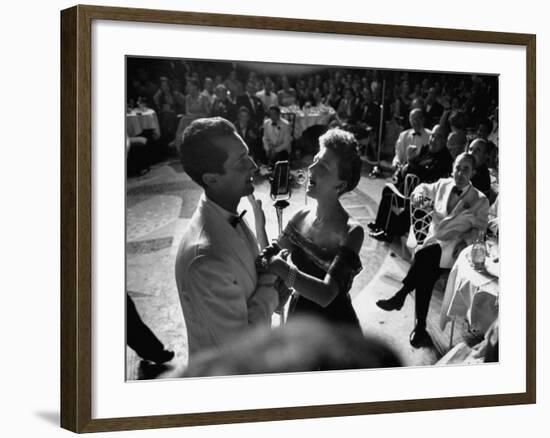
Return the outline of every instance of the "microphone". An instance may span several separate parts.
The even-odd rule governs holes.
[[[277,201],[289,199],[291,194],[290,189],[290,172],[289,161],[285,160],[286,161],[277,161],[274,168],[273,175],[271,182],[271,186],[270,195],[273,200]]]

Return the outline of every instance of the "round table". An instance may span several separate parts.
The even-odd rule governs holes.
[[[140,135],[145,130],[153,130],[158,139],[160,136],[160,128],[156,112],[152,109],[148,108],[144,109],[135,108],[126,113],[126,131],[129,137],[135,137]]]
[[[336,112],[332,107],[324,105],[320,107],[312,107],[302,110],[296,106],[284,107],[280,107],[283,118],[285,114],[295,114],[295,120],[293,136],[296,139],[300,138],[303,132],[308,128],[315,125],[320,125],[327,126],[336,113]]]
[[[443,331],[448,321],[453,320],[457,317],[464,317],[469,321],[471,332],[483,335],[498,316],[499,279],[498,246],[490,252],[496,256],[486,258],[485,269],[476,271],[471,263],[470,255],[472,246],[470,245],[461,252],[449,275],[443,300],[440,317],[440,326]]]

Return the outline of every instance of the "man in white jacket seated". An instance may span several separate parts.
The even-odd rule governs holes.
[[[384,310],[400,310],[409,292],[416,289],[415,298],[416,325],[410,336],[410,344],[417,348],[425,344],[429,337],[426,328],[426,319],[434,285],[441,273],[441,268],[451,268],[460,252],[475,240],[479,230],[486,231],[488,223],[489,201],[480,191],[473,187],[470,181],[475,165],[475,157],[468,153],[461,153],[454,161],[452,178],[443,178],[432,184],[420,184],[413,192],[411,200],[414,206],[430,200],[433,204],[433,215],[428,234],[423,244],[417,248],[412,264],[403,282],[403,287],[391,298],[375,303]]]

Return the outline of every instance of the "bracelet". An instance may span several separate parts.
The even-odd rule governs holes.
[[[296,280],[297,270],[294,266],[290,265],[289,264],[289,269],[285,283],[288,288],[292,290],[295,280]]]

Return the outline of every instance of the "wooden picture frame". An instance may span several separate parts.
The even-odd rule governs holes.
[[[187,12],[84,6],[76,6],[61,12],[61,324],[61,426],[75,432],[88,432],[250,422],[432,410],[536,403],[536,246],[535,242],[536,218],[536,65],[536,36],[524,34],[341,22]],[[526,50],[526,188],[526,336],[526,391],[519,393],[339,404],[213,412],[115,418],[92,418],[92,153],[92,93],[91,84],[92,58],[92,24],[93,20],[102,20],[269,30],[397,38],[523,46]]]

